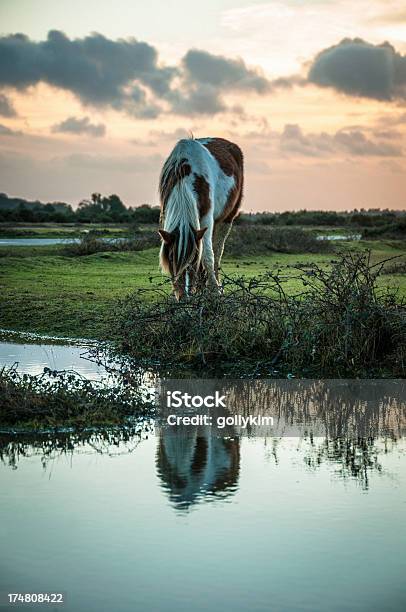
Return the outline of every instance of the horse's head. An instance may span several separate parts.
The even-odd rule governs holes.
[[[197,283],[202,250],[202,239],[207,228],[197,230],[191,227],[186,231],[181,232],[178,228],[170,232],[162,229],[158,230],[162,240],[160,256],[161,268],[171,276],[174,291],[175,295],[178,300],[194,291]]]

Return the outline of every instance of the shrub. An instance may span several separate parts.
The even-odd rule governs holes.
[[[363,230],[363,238],[368,239],[385,238],[402,239],[406,237],[406,219],[399,219],[398,221],[383,224],[383,225],[367,228]]]
[[[235,255],[253,255],[264,254],[272,252],[291,253],[302,253],[306,252],[310,253],[327,252],[332,250],[332,245],[327,241],[317,240],[316,236],[308,231],[304,231],[298,228],[270,228],[252,224],[250,225],[240,225],[232,230],[225,247],[226,254]]]
[[[67,254],[77,256],[84,256],[107,251],[113,252],[132,251],[139,251],[154,247],[159,245],[159,237],[157,232],[137,232],[133,237],[120,239],[101,239],[97,232],[90,232],[81,237],[79,241],[70,243],[66,246],[65,251]]]
[[[403,376],[406,355],[406,309],[393,292],[379,289],[376,282],[384,264],[372,266],[369,254],[342,254],[328,269],[313,265],[305,267],[295,266],[290,273],[270,272],[258,278],[225,278],[223,295],[213,295],[207,289],[178,303],[160,287],[137,291],[121,302],[115,316],[115,333],[121,347],[142,363],[158,363],[165,367],[182,364],[207,373],[230,369],[272,375],[277,366],[279,372],[291,372],[303,375],[343,377],[374,376]],[[286,287],[293,277],[298,288],[292,296]]]
[[[79,428],[91,425],[103,425],[126,422],[132,415],[146,415],[152,406],[138,385],[119,385],[103,388],[70,372],[56,372],[46,368],[41,376],[21,374],[14,368],[0,369],[0,425],[5,426],[28,425],[34,427],[56,427],[61,424],[65,426],[71,425]]]

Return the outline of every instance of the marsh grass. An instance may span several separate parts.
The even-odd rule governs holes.
[[[153,406],[152,399],[144,396],[137,385],[119,385],[107,387],[101,387],[73,372],[57,372],[45,367],[43,375],[37,376],[19,373],[16,367],[0,369],[0,426],[25,426],[33,428],[53,428],[63,426],[73,426],[80,429],[87,426],[99,426],[126,423],[133,416],[147,415]]]
[[[270,375],[287,374],[314,377],[402,377],[405,373],[406,347],[406,307],[393,290],[378,287],[377,281],[386,263],[372,264],[370,253],[343,253],[326,268],[316,264],[291,266],[290,270],[283,272],[276,270],[254,278],[224,278],[224,295],[215,295],[205,290],[177,303],[162,286],[137,291],[122,301],[114,315],[114,331],[120,347],[142,363],[156,362],[166,366],[182,364],[197,371],[217,373],[231,369],[244,375]],[[294,294],[286,289],[293,279],[296,287]]]

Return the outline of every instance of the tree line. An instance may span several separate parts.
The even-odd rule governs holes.
[[[32,202],[19,198],[12,198],[4,194],[0,194],[0,222],[12,222],[41,223],[47,222],[62,223],[88,223],[159,224],[160,207],[146,204],[135,207],[127,207],[116,193],[105,197],[97,192],[92,194],[90,198],[82,200],[75,210],[70,205],[63,202],[43,203],[38,201]],[[350,226],[375,227],[392,223],[404,222],[405,212],[382,209],[361,209],[347,212],[325,211],[310,211],[306,210],[278,212],[241,213],[236,221],[237,223],[282,226],[298,225],[303,226]]]
[[[0,222],[15,222],[38,223],[50,222],[59,223],[159,223],[160,208],[146,204],[136,207],[126,207],[118,195],[103,196],[99,193],[93,193],[89,199],[83,199],[75,210],[71,205],[61,202],[50,203],[32,202],[16,198],[10,198],[4,194],[0,194]]]

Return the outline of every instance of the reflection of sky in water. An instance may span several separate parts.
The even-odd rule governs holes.
[[[356,478],[339,479],[336,464],[326,461],[313,470],[304,461],[309,443],[292,438],[279,439],[244,438],[239,441],[239,471],[229,495],[213,494],[203,488],[187,511],[178,507],[159,471],[159,438],[151,436],[130,453],[116,454],[112,457],[86,445],[71,455],[56,456],[43,471],[38,456],[20,460],[17,471],[0,464],[1,541],[0,589],[21,588],[26,590],[57,589],[67,592],[68,604],[65,609],[77,612],[138,611],[180,612],[227,611],[317,611],[368,610],[400,612],[406,605],[405,569],[406,445],[402,440],[385,452],[385,443],[378,443],[380,469],[370,469],[368,490],[361,488]],[[178,452],[171,443],[172,454]]]
[[[67,433],[64,443],[55,444],[42,466],[40,447],[9,450],[0,466],[0,550],[0,591],[62,591],[67,593],[66,612],[142,612],[146,611],[171,612],[269,612],[403,611],[406,607],[406,530],[404,518],[406,507],[406,439],[342,440],[342,445],[322,439],[245,437],[214,438],[209,428],[197,428],[188,433],[156,427],[156,434],[120,442],[120,432],[111,435],[110,446],[102,435],[74,448]],[[21,372],[41,373],[44,367],[77,371],[89,378],[98,379],[105,370],[84,358],[86,347],[0,343],[0,365],[10,365],[19,360]],[[6,449],[5,441],[23,438],[0,436],[0,452]],[[372,387],[364,397],[372,404],[377,401]],[[398,388],[393,381],[386,381],[392,395]]]
[[[85,346],[65,346],[49,344],[23,344],[7,342],[0,342],[0,367],[4,366],[11,367],[14,363],[19,362],[18,369],[21,372],[36,375],[42,373],[45,367],[57,370],[73,370],[91,380],[100,380],[105,374],[105,370],[103,366],[99,366],[95,363],[87,359],[88,351]]]

